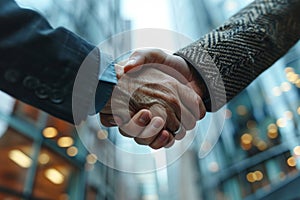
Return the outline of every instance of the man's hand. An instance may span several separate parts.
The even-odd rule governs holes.
[[[124,67],[120,72],[124,71],[124,73],[131,70],[138,70],[145,64],[156,63],[163,67],[161,67],[160,70],[172,76],[182,83],[193,89],[200,97],[203,97],[206,91],[204,83],[200,81],[197,75],[198,72],[194,69],[189,67],[185,60],[179,56],[169,54],[159,49],[145,49],[141,50],[138,50],[132,53]],[[178,71],[180,76],[175,76],[179,74],[173,73],[168,67]],[[172,72],[172,74],[168,73]]]
[[[197,120],[202,118],[205,113],[205,109],[200,97],[193,90],[182,83],[190,84],[188,80],[177,71],[157,63],[152,64],[144,66],[139,70],[126,70],[126,74],[122,76],[117,85],[111,101],[101,112],[101,120],[104,125],[109,126],[113,123],[109,121],[115,121],[120,127],[120,131],[124,136],[134,137],[137,143],[148,145],[155,149],[174,143],[173,133],[180,128],[180,132],[176,138],[179,139],[185,135],[185,131],[193,128]],[[180,82],[171,76],[176,77],[182,81]],[[128,112],[128,106],[130,111],[126,118],[126,112]],[[146,113],[146,116],[139,113]],[[114,120],[111,118],[114,113]],[[112,109],[117,112],[112,113]],[[145,110],[139,111],[142,109],[149,109]]]

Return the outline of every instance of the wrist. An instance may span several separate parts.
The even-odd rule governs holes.
[[[211,101],[209,91],[206,84],[199,71],[190,63],[186,61],[190,69],[191,75],[192,77],[191,86],[194,90],[201,98],[207,110],[210,110],[211,106]]]

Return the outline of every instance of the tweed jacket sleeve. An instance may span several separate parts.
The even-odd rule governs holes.
[[[297,42],[300,37],[300,0],[256,0],[233,16],[224,24],[193,43],[179,50],[176,54],[182,57],[198,71],[206,85],[208,92],[203,99],[206,105],[208,111],[215,111],[238,94],[242,90],[246,87],[260,74],[282,56]]]
[[[0,89],[5,92],[22,101],[45,111],[54,116],[72,123],[73,122],[72,103],[72,95],[73,87],[77,73],[86,56],[90,54],[90,61],[91,67],[95,67],[95,73],[82,82],[92,81],[94,85],[89,88],[83,88],[83,90],[92,93],[95,88],[99,91],[98,98],[102,107],[109,98],[113,88],[113,83],[105,82],[98,86],[99,80],[99,64],[100,54],[99,49],[73,33],[63,28],[53,29],[41,15],[34,11],[26,9],[22,9],[12,0],[0,0],[0,24],[1,28],[0,35]],[[89,108],[91,99],[89,95],[77,95],[76,106],[86,113]]]

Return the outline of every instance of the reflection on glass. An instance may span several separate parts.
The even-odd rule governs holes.
[[[0,139],[0,155],[1,153],[0,160],[0,188],[8,188],[17,192],[22,192],[24,187],[26,176],[28,169],[32,164],[31,156],[32,152],[32,141],[19,133],[15,130],[11,128],[8,128],[4,135]]]
[[[27,104],[20,102],[21,101],[16,101],[15,103],[14,110],[13,114],[16,116],[20,117],[22,120],[27,121],[31,123],[36,123],[39,117],[39,115],[42,111],[39,110]]]
[[[39,161],[38,165],[37,172],[34,183],[33,194],[34,197],[49,199],[54,200],[62,199],[67,197],[68,187],[71,176],[73,174],[77,171],[68,161],[58,154],[43,146],[40,153],[39,157]]]

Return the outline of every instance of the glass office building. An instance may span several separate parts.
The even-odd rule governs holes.
[[[98,162],[96,156],[88,152],[77,136],[74,126],[53,117],[37,109],[16,100],[1,92],[0,97],[1,101],[0,116],[0,149],[1,153],[0,162],[0,200],[41,199],[63,200],[102,199],[115,199],[115,171],[104,165]],[[39,1],[19,0],[18,3],[23,7],[37,10],[43,14],[49,21],[53,27],[64,26],[80,35],[95,44],[96,44],[116,33],[122,31],[125,27],[130,25],[127,21],[122,19],[120,13],[120,1],[55,1]],[[103,129],[103,137],[108,133]]]
[[[249,199],[295,199],[300,198],[300,192],[296,190],[299,183],[299,151],[300,147],[299,132],[299,80],[299,72],[300,56],[299,45],[295,45],[288,54],[277,62],[236,97],[224,108],[225,122],[219,140],[210,153],[205,157],[198,158],[197,163],[198,174],[195,188],[201,199],[224,199],[228,200]],[[220,0],[208,1],[192,1],[173,4],[173,11],[178,18],[174,23],[177,29],[194,38],[195,33],[207,32],[221,24],[234,13],[251,1]],[[199,145],[195,144],[194,149],[194,155],[200,155]],[[199,128],[199,135],[203,134]]]
[[[222,120],[214,122],[212,115],[208,115],[203,121],[199,122],[194,130],[187,134],[195,136],[191,145],[186,148],[178,148],[173,151],[185,151],[177,160],[172,157],[174,152],[163,149],[157,156],[150,148],[137,145],[131,139],[121,136],[116,128],[105,128],[97,132],[91,140],[103,141],[108,140],[126,151],[149,155],[148,161],[135,159],[112,153],[103,145],[98,147],[101,154],[119,165],[127,166],[130,172],[125,172],[109,167],[101,162],[98,154],[87,150],[85,145],[89,135],[82,142],[73,126],[1,93],[0,116],[0,200],[36,199],[71,200],[183,200],[231,200],[282,199],[287,200],[300,197],[298,187],[300,183],[299,172],[300,141],[299,136],[300,105],[299,101],[300,89],[300,48],[297,44],[288,54],[277,62],[221,110]],[[142,1],[138,0],[62,0],[45,0],[41,2],[32,0],[17,0],[20,5],[38,10],[43,13],[54,27],[64,26],[95,44],[99,43],[113,35],[134,28],[164,28],[166,22],[162,18],[169,19],[168,29],[185,35],[194,40],[221,24],[234,13],[251,1],[225,0],[181,0],[177,1],[163,0]],[[160,162],[171,163],[165,168],[143,172],[133,171],[142,166],[158,167]],[[135,38],[128,38],[119,45],[127,45]],[[133,18],[129,18],[127,13],[139,13]],[[92,133],[93,125],[86,127],[86,131]],[[139,12],[133,5],[141,5]],[[151,26],[145,23],[153,20]],[[158,24],[164,21],[164,26]],[[164,9],[157,9],[160,5]]]

